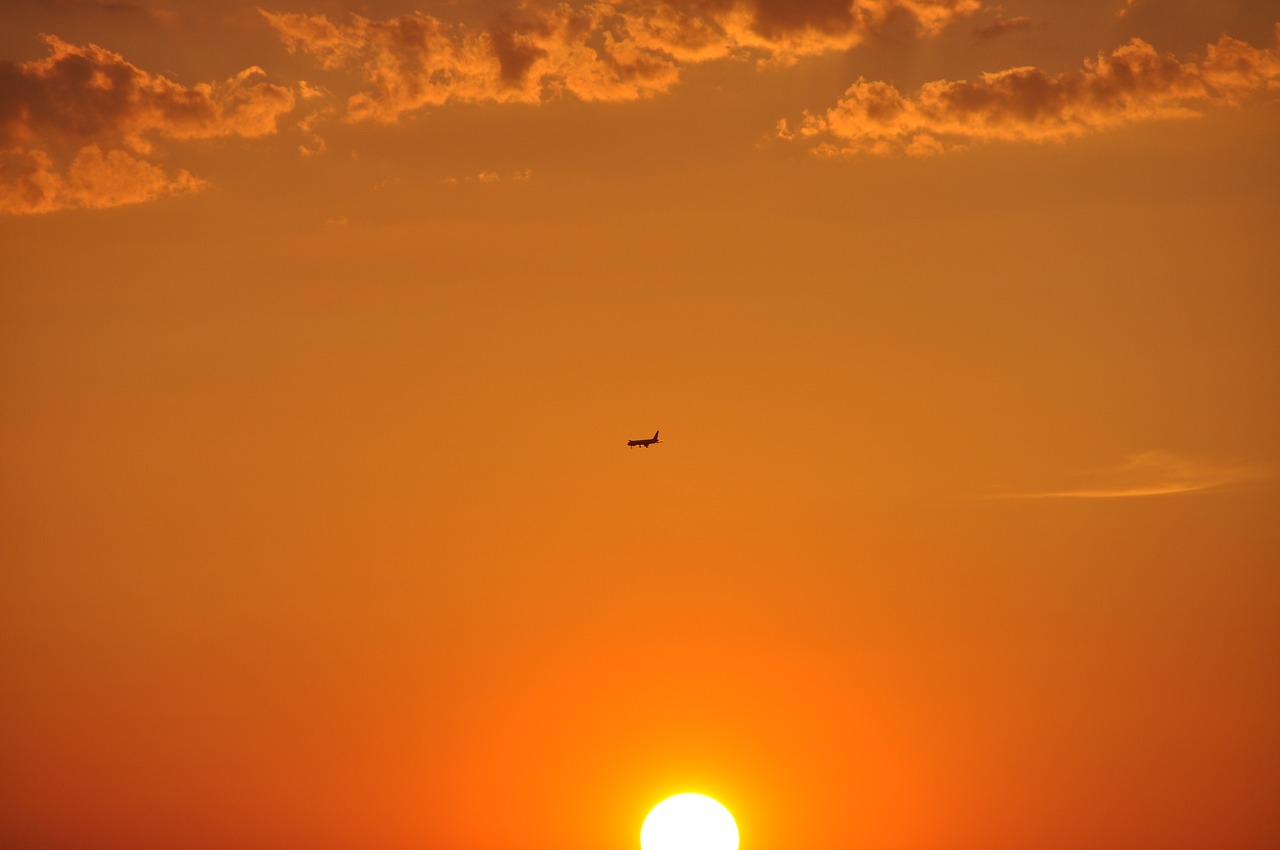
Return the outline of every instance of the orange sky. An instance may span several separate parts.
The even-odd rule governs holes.
[[[646,810],[680,790],[715,796],[737,816],[744,850],[1259,850],[1280,846],[1280,249],[1280,6],[1269,0],[779,0],[292,3],[30,0],[0,10],[0,845],[17,850],[411,850],[635,850]],[[625,448],[661,428],[661,446]]]

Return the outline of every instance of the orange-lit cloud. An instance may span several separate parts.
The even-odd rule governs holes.
[[[199,191],[207,184],[182,169],[176,176],[169,176],[159,167],[124,150],[112,150],[105,153],[95,143],[80,149],[64,174],[56,168],[48,153],[38,149],[12,148],[0,151],[0,213],[17,214],[39,214],[69,208],[105,208],[149,201],[167,194],[181,194]]]
[[[345,23],[335,23],[322,14],[261,12],[289,50],[310,53],[327,69],[354,68],[366,89],[348,98],[347,120],[394,122],[404,114],[452,101],[536,103],[568,95],[586,101],[629,101],[667,92],[678,80],[683,66],[731,57],[787,62],[797,57],[850,48],[887,21],[907,19],[919,32],[934,33],[956,17],[975,12],[980,0],[696,0],[679,4],[668,0],[620,0],[616,2],[527,4],[520,21],[504,20],[482,27],[447,22],[419,11],[380,21],[354,15]]]
[[[49,57],[25,63],[0,62],[0,154],[5,167],[0,172],[0,210],[9,213],[41,213],[69,207],[100,208],[147,201],[165,194],[195,191],[205,184],[182,170],[172,177],[151,160],[154,139],[203,139],[234,135],[251,138],[276,133],[277,119],[294,108],[295,98],[291,90],[265,81],[262,69],[253,66],[222,82],[186,86],[134,66],[118,54],[95,45],[76,46],[46,34]]]
[[[486,170],[465,178],[451,177],[444,178],[441,182],[451,186],[457,186],[466,183],[472,182],[489,185],[496,184],[506,180],[522,183],[528,182],[533,179],[533,171],[529,167],[518,171],[511,172],[505,175],[493,170]]]
[[[1280,50],[1255,47],[1225,35],[1200,55],[1183,61],[1139,39],[1085,62],[1081,70],[1054,74],[1036,67],[1020,67],[984,74],[976,81],[937,81],[926,84],[915,96],[906,96],[890,83],[859,79],[832,108],[821,114],[806,114],[794,131],[785,120],[778,125],[780,137],[811,140],[818,155],[892,154],[931,155],[980,141],[1060,141],[1141,121],[1199,115],[1198,109],[1216,105],[1235,105],[1280,89]]]
[[[1005,498],[1070,498],[1089,499],[1138,497],[1190,493],[1220,488],[1264,477],[1264,470],[1249,466],[1225,466],[1198,461],[1162,452],[1149,451],[1131,455],[1120,465],[1095,471],[1083,476],[1084,482],[1074,488],[1017,494]]]

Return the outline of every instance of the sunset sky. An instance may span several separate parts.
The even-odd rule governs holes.
[[[746,850],[1275,850],[1280,828],[1280,0],[367,0],[15,0],[0,8],[0,847],[21,850],[635,850],[647,810],[677,792],[710,794],[735,814]],[[658,446],[626,447],[661,428]]]

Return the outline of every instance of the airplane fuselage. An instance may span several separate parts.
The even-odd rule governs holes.
[[[659,431],[655,431],[654,437],[646,439],[628,440],[627,444],[629,448],[639,446],[646,448],[655,443],[661,442],[658,438]]]

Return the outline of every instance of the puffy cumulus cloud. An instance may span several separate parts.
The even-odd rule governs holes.
[[[1081,70],[1053,74],[1036,67],[1020,67],[984,74],[977,81],[936,81],[927,84],[912,98],[888,83],[858,79],[831,109],[820,115],[806,114],[794,130],[785,120],[779,123],[778,136],[809,140],[818,155],[887,154],[932,155],[980,141],[1060,141],[1144,120],[1198,115],[1201,108],[1216,105],[1235,105],[1280,89],[1280,53],[1224,36],[1201,55],[1184,61],[1158,51],[1140,38],[1085,63]]]
[[[277,118],[293,109],[295,97],[289,89],[266,82],[261,68],[251,67],[222,82],[186,86],[135,67],[118,54],[95,45],[75,46],[49,34],[42,36],[51,52],[45,59],[19,64],[0,64],[0,144],[36,139],[121,139],[133,148],[145,148],[147,133],[184,140],[234,135],[254,137],[275,133]]]
[[[193,192],[205,184],[182,170],[172,177],[150,160],[155,139],[203,139],[235,135],[253,138],[275,133],[278,118],[294,108],[295,97],[289,89],[266,82],[261,68],[251,67],[222,82],[185,86],[134,66],[118,54],[95,45],[76,46],[46,34],[49,57],[25,63],[0,62],[0,210],[9,213],[42,213],[70,207],[101,208],[148,201],[166,194]]]
[[[829,0],[751,0],[747,2],[729,2],[718,4],[725,10],[714,16],[733,47],[754,50],[773,62],[790,63],[801,57],[850,49],[872,35],[889,28],[911,30],[919,34],[933,35],[957,18],[973,14],[983,8],[979,0]]]
[[[508,16],[482,27],[448,22],[419,11],[380,21],[353,14],[346,22],[334,22],[322,14],[261,12],[289,50],[309,53],[326,69],[355,68],[366,89],[348,98],[346,120],[394,122],[407,113],[448,102],[536,103],[566,95],[586,101],[629,101],[667,92],[678,80],[683,66],[735,56],[785,62],[801,56],[851,48],[886,21],[906,19],[920,32],[933,33],[955,18],[978,10],[978,0],[628,0],[583,3],[547,2],[521,4],[518,21]]]
[[[206,183],[183,170],[171,178],[161,168],[123,150],[113,150],[105,153],[96,145],[87,145],[79,151],[64,174],[55,167],[49,155],[38,149],[27,150],[16,148],[0,151],[0,214],[38,214],[69,208],[98,209],[150,201],[165,195],[195,192],[205,187]]]
[[[565,89],[585,100],[629,99],[665,89],[674,78],[671,62],[656,61],[648,52],[610,40],[607,46],[608,61],[595,61],[596,53],[584,42],[587,37],[600,31],[605,10],[595,9],[574,12],[566,7],[553,9],[523,30],[497,28],[478,30],[416,12],[379,22],[354,14],[348,23],[334,24],[323,15],[261,12],[291,52],[300,50],[314,55],[326,69],[356,65],[368,89],[348,98],[346,119],[394,122],[404,113],[452,101],[538,102],[545,88]]]

